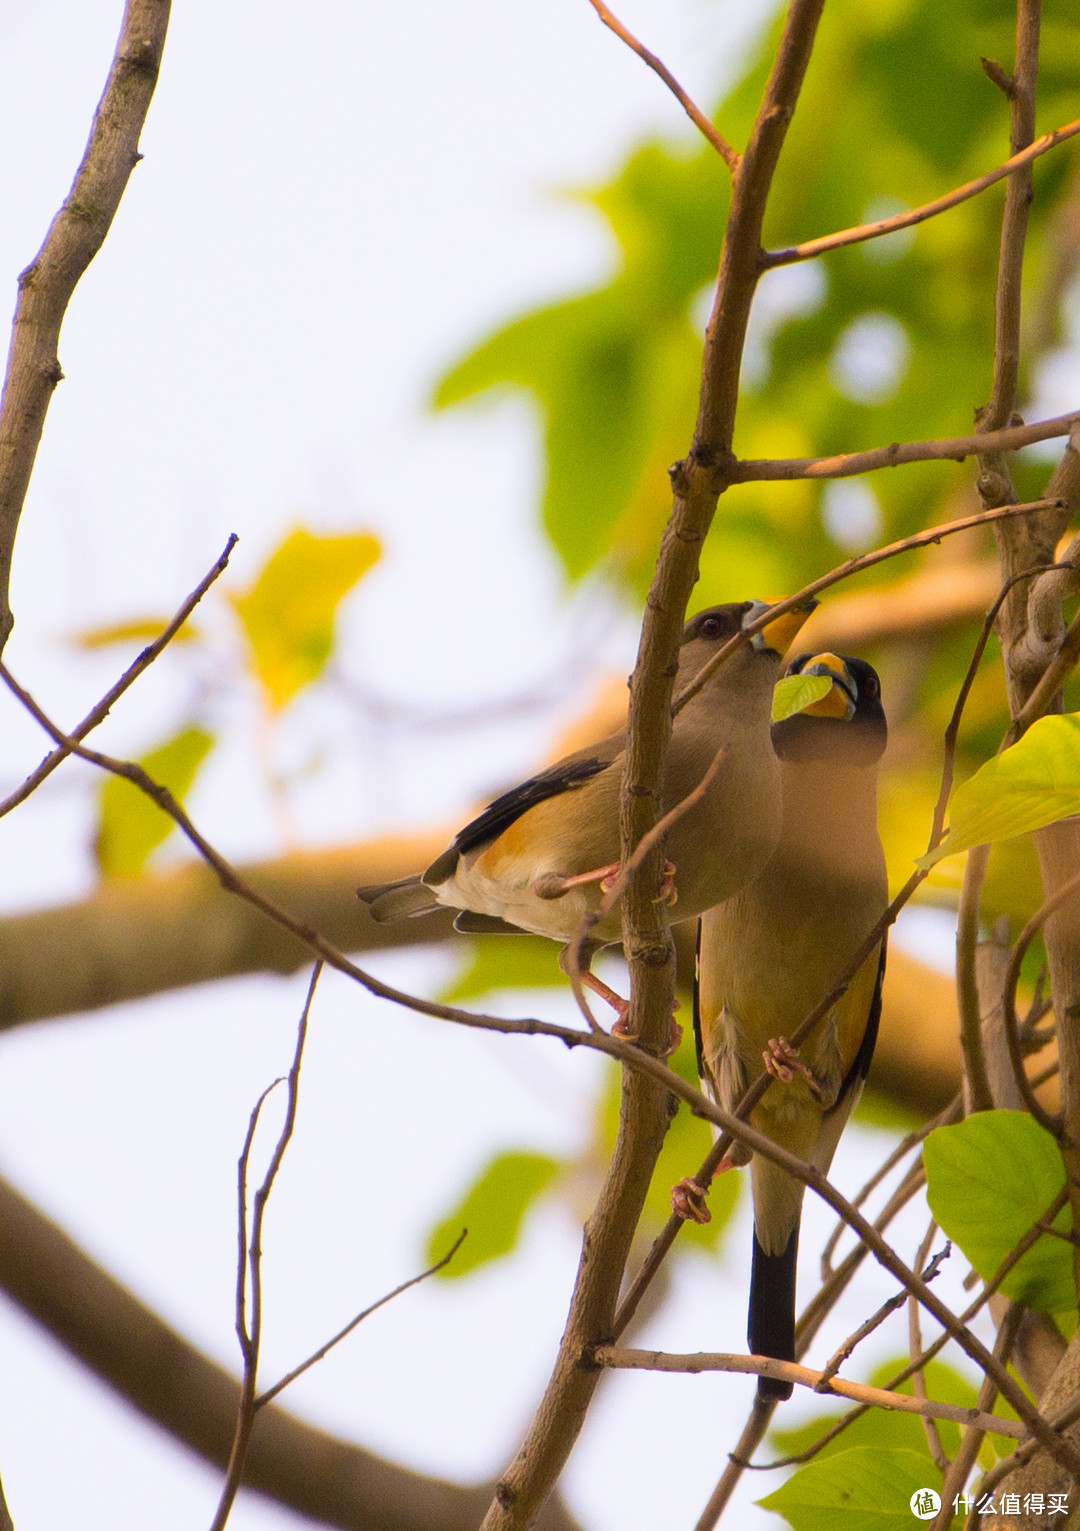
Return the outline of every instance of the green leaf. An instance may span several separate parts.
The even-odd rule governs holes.
[[[99,791],[99,819],[95,848],[98,864],[104,875],[115,877],[133,877],[140,873],[153,850],[167,839],[174,827],[174,821],[134,784],[120,777],[109,775]],[[168,788],[175,798],[181,801],[192,785],[198,770],[213,744],[213,736],[201,727],[188,727],[137,761],[154,781]]]
[[[298,527],[279,544],[248,593],[230,597],[250,644],[254,666],[273,710],[279,710],[322,672],[332,648],[335,617],[341,600],[377,561],[381,550],[377,537],[365,532],[322,537]]]
[[[927,1137],[923,1152],[929,1208],[941,1227],[960,1247],[978,1273],[985,1278],[991,1276],[1018,1241],[1040,1219],[1065,1184],[1065,1171],[1055,1139],[1025,1112],[1000,1110],[976,1113],[957,1125],[938,1128]],[[1000,1287],[1004,1295],[1028,1307],[1053,1313],[1077,1307],[1072,1271],[1072,1246],[1045,1233],[1008,1274]],[[1070,1212],[1064,1207],[1053,1225],[1066,1230],[1071,1226]]]
[[[1016,744],[990,760],[956,790],[950,804],[950,832],[940,846],[918,863],[927,868],[943,857],[979,845],[1010,839],[1080,812],[1080,713],[1039,718]]]
[[[926,1457],[908,1450],[862,1446],[805,1465],[775,1491],[757,1503],[784,1516],[795,1531],[898,1531],[909,1531],[915,1522],[910,1505],[912,1495],[924,1488],[940,1489],[940,1474]]]
[[[468,1229],[468,1236],[452,1262],[438,1273],[438,1279],[455,1280],[486,1263],[508,1253],[514,1248],[529,1207],[539,1197],[562,1167],[559,1161],[548,1156],[526,1152],[505,1152],[493,1158],[465,1194],[461,1202],[428,1234],[427,1257],[432,1264],[443,1255],[464,1227]]]
[[[486,937],[467,948],[468,956],[463,967],[439,997],[446,1004],[509,988],[535,988],[566,984],[566,979],[558,966],[556,948],[545,938],[525,934],[518,936],[498,934]]]
[[[779,679],[774,689],[772,705],[772,722],[777,723],[800,712],[805,708],[824,698],[831,689],[833,682],[829,676],[796,674]]]

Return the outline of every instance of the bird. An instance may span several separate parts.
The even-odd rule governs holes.
[[[797,1053],[785,1039],[827,994],[888,907],[885,859],[877,830],[876,777],[888,735],[878,673],[862,659],[823,653],[796,657],[787,674],[828,678],[828,691],[772,727],[773,746],[781,766],[782,823],[778,846],[760,877],[700,918],[694,1012],[699,1068],[705,1091],[730,1112],[764,1066],[773,1081],[749,1116],[753,1127],[826,1174],[844,1127],[859,1098],[872,1056],[880,1015],[886,948],[884,935]],[[796,1266],[804,1186],[771,1161],[736,1144],[719,1167],[751,1163],[754,1230],[747,1342],[753,1354],[794,1361]],[[687,1179],[672,1191],[674,1211],[707,1222],[702,1189]],[[792,1383],[759,1376],[756,1396],[763,1401],[790,1398]]]
[[[454,927],[467,933],[530,932],[563,942],[559,965],[570,974],[570,944],[586,915],[596,912],[619,867],[619,801],[625,763],[626,729],[571,754],[499,796],[457,834],[445,851],[421,874],[357,890],[376,922],[424,914],[444,905],[459,910]],[[724,752],[707,791],[672,825],[666,840],[667,867],[663,894],[673,906],[672,921],[690,920],[759,874],[772,853],[780,830],[779,767],[769,740],[770,702],[783,655],[817,602],[808,599],[772,620],[729,656],[675,715],[664,768],[660,810],[665,813],[699,786],[721,748]],[[770,603],[749,600],[713,606],[698,613],[683,628],[675,687],[678,694],[721,647],[769,610]],[[606,911],[580,948],[580,980],[618,1011],[617,1032],[622,1030],[628,1003],[593,974],[589,966],[598,949],[622,939],[619,910]]]

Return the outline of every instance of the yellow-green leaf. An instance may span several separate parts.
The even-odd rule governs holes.
[[[829,676],[796,674],[781,678],[775,686],[772,704],[772,722],[776,723],[796,714],[827,695],[833,683]]]
[[[795,1531],[885,1531],[900,1531],[917,1524],[911,1504],[913,1496],[940,1489],[941,1476],[927,1457],[909,1450],[862,1446],[841,1452],[801,1468],[777,1490],[756,1502],[782,1515]]]
[[[339,603],[381,555],[378,538],[366,532],[321,537],[298,527],[277,547],[248,593],[230,597],[249,641],[255,669],[273,709],[278,710],[321,674],[332,649],[334,624]]]
[[[129,781],[110,775],[104,781],[99,793],[99,821],[95,845],[98,864],[104,875],[114,877],[131,877],[140,874],[151,852],[168,837],[174,827],[172,819],[149,797]],[[213,745],[213,736],[200,727],[188,727],[138,761],[155,782],[165,786],[179,801],[188,792],[203,761]]]
[[[1013,838],[1080,812],[1080,713],[1040,718],[1015,745],[988,761],[952,795],[949,833],[941,845],[918,863],[925,868],[946,856],[984,844]]]
[[[427,1243],[428,1257],[433,1263],[443,1255],[464,1227],[469,1235],[452,1262],[438,1273],[439,1279],[456,1280],[476,1268],[511,1251],[516,1243],[525,1217],[534,1200],[541,1195],[561,1167],[559,1161],[545,1155],[519,1151],[499,1154],[489,1162],[455,1208],[430,1232]]]
[[[70,641],[79,647],[92,650],[119,643],[136,641],[149,642],[157,638],[172,619],[168,617],[154,618],[150,617],[85,629],[72,633]],[[192,641],[200,636],[199,630],[188,623],[184,623],[172,638],[172,643]]]

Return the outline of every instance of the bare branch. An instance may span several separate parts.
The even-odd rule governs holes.
[[[52,392],[62,377],[57,350],[62,321],[75,286],[104,241],[138,155],[138,142],[157,80],[170,10],[169,0],[128,0],[109,76],[96,111],[84,155],[67,198],[54,219],[36,258],[21,274],[0,413],[0,653],[14,624],[9,602],[10,570],[17,528]]]
[[[985,433],[904,443],[895,442],[885,447],[821,458],[753,459],[734,461],[725,471],[729,483],[839,478],[916,462],[947,460],[960,462],[981,451],[1014,451],[1037,442],[1069,435],[1080,420],[1080,412],[1071,413],[1029,425],[1018,424]]]
[[[792,1382],[820,1393],[830,1393],[887,1409],[972,1425],[1020,1439],[1028,1432],[1021,1423],[970,1408],[917,1398],[833,1377],[792,1362],[779,1361],[768,1357],[721,1353],[678,1354],[598,1345],[591,1353],[591,1358],[598,1365],[610,1368],[646,1370],[684,1374],[718,1371],[769,1377]]]
[[[876,238],[917,225],[975,196],[1004,178],[1024,168],[1060,143],[1080,133],[1080,119],[1046,134],[994,169],[949,193],[918,208],[789,247],[761,253],[761,265],[764,270],[814,258],[833,250]]]
[[[71,732],[72,738],[81,741],[108,716],[116,702],[158,657],[176,635],[208,590],[228,565],[229,557],[239,538],[231,534],[223,552],[213,567],[186,599],[172,619],[154,641],[143,650],[114,685]],[[59,747],[50,753],[16,790],[0,802],[0,818],[29,797],[41,784],[71,753],[64,748]]]
[[[601,0],[589,0],[602,22],[654,71],[677,99],[691,120],[732,171],[736,169],[740,156],[718,131],[706,115],[699,109],[659,58],[646,48],[613,14]]]
[[[356,1329],[359,1324],[406,1291],[424,1281],[448,1265],[467,1236],[468,1229],[463,1229],[446,1254],[425,1270],[405,1281],[360,1312],[329,1340],[271,1387],[254,1398],[254,1408],[258,1410],[271,1401],[301,1375],[321,1360],[338,1344]]]
[[[323,962],[315,962],[298,1026],[293,1060],[287,1078],[287,1103],[284,1119],[264,1177],[254,1196],[250,1240],[247,1236],[247,1193],[250,1156],[263,1104],[282,1079],[275,1080],[260,1095],[252,1111],[238,1165],[238,1249],[235,1324],[243,1361],[243,1367],[235,1430],[224,1481],[210,1531],[223,1531],[238,1493],[255,1420],[255,1400],[262,1325],[262,1230],[268,1201],[295,1127],[300,1072],[310,1013]]]

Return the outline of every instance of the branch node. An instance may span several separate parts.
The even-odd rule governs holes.
[[[997,61],[986,57],[980,57],[980,63],[984,73],[991,82],[997,86],[1010,101],[1016,97],[1016,82],[1015,77],[1007,73]]]

